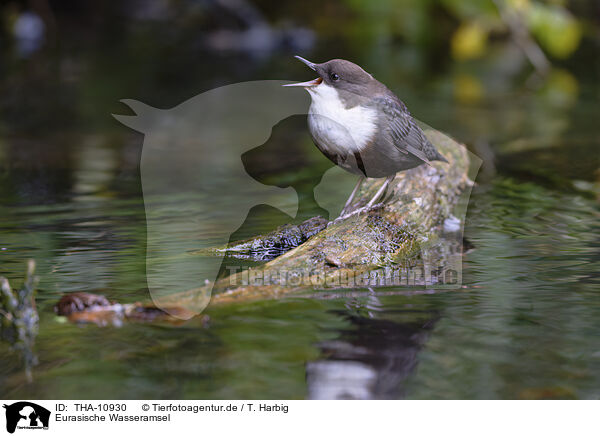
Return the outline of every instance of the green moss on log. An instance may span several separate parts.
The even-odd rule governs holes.
[[[280,297],[294,292],[345,287],[348,282],[353,288],[357,282],[353,279],[392,266],[413,260],[434,247],[445,219],[452,216],[452,212],[463,190],[473,183],[468,179],[469,157],[466,148],[440,132],[425,127],[427,136],[447,159],[448,163],[435,162],[430,166],[424,165],[398,174],[390,186],[386,200],[381,208],[334,223],[295,248],[255,269],[238,273],[217,281],[213,287],[211,305],[243,300]],[[364,206],[382,184],[384,179],[368,179],[357,195],[353,208]],[[161,305],[185,304],[189,300],[208,291],[209,287],[205,286],[160,300]]]

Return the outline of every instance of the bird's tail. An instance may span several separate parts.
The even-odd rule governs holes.
[[[427,143],[425,147],[424,146],[424,151],[429,161],[439,161],[443,162],[448,163],[448,161],[437,149],[430,141],[427,141]]]

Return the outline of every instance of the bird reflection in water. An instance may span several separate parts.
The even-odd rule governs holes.
[[[322,358],[307,364],[306,372],[309,399],[395,399],[404,397],[404,384],[407,379],[416,369],[418,362],[418,353],[423,347],[440,316],[437,311],[416,309],[410,307],[390,309],[384,308],[376,294],[370,290],[368,297],[363,299],[351,298],[345,304],[346,310],[334,311],[350,323],[348,327],[340,331],[337,339],[320,343]]]

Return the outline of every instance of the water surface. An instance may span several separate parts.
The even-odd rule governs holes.
[[[455,292],[391,287],[373,293],[363,290],[231,305],[207,310],[209,325],[196,320],[177,326],[137,324],[114,328],[69,325],[54,315],[52,307],[62,294],[77,291],[98,292],[123,303],[146,299],[145,256],[146,229],[138,166],[142,137],[115,123],[102,126],[33,133],[9,128],[0,143],[0,272],[18,286],[28,258],[36,259],[40,280],[38,298],[40,329],[33,351],[39,360],[30,383],[25,377],[21,355],[0,342],[0,397],[7,398],[167,399],[296,398],[478,398],[599,398],[600,392],[600,212],[597,199],[598,129],[590,115],[597,104],[583,85],[579,100],[567,106],[550,104],[544,98],[525,93],[478,104],[458,105],[435,89],[411,90],[404,83],[388,83],[404,94],[414,112],[428,123],[468,143],[485,161],[470,203],[464,234],[473,248],[464,255],[463,288]],[[284,159],[271,147],[245,158],[262,163],[263,173],[252,175],[264,183],[294,187],[300,194],[299,220],[324,213],[310,193],[328,164],[312,147],[301,124],[295,124],[275,142],[293,148]],[[236,236],[245,237],[267,231],[290,219],[279,211],[259,207]],[[236,201],[238,193],[233,188],[230,195],[217,199],[222,208]]]

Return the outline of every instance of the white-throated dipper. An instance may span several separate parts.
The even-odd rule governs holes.
[[[304,87],[310,94],[312,102],[308,112],[308,123],[310,135],[319,150],[337,165],[360,177],[341,213],[340,219],[371,209],[381,197],[397,172],[413,168],[431,161],[447,161],[426,137],[411,115],[406,106],[393,92],[356,64],[342,59],[335,59],[319,64],[313,63],[299,56],[294,56],[318,74],[318,78],[310,81],[285,85]],[[365,207],[348,214],[347,210],[365,177],[380,178],[386,177],[385,182]]]

